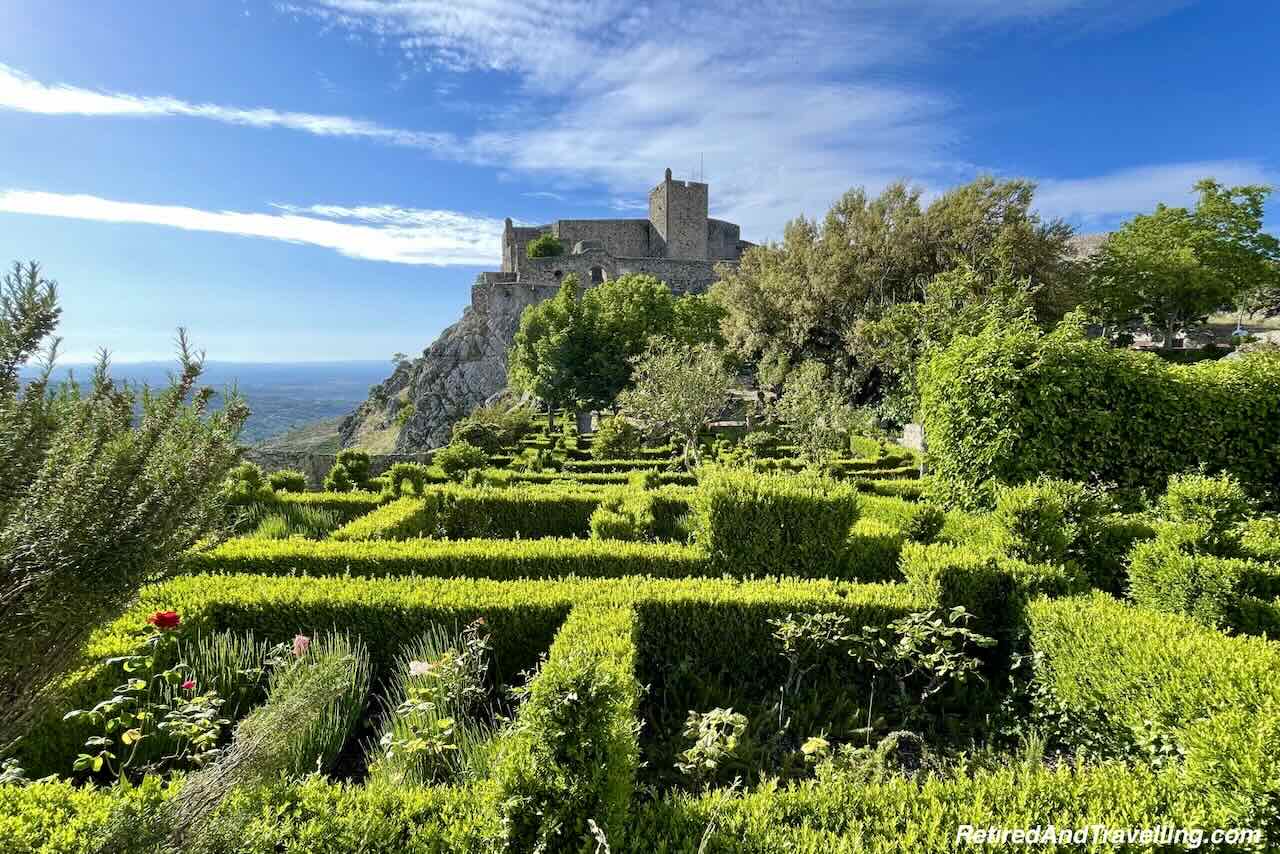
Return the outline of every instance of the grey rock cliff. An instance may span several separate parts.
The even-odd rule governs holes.
[[[524,308],[551,295],[554,291],[536,291],[528,287],[497,288],[465,309],[462,319],[445,329],[418,359],[403,363],[387,381],[373,389],[369,399],[342,423],[340,434],[344,448],[360,442],[361,438],[396,426],[401,408],[412,403],[412,413],[398,430],[394,443],[394,451],[403,453],[447,445],[451,424],[506,387],[507,364],[506,356]]]

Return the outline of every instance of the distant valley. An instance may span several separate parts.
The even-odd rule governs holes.
[[[336,442],[337,423],[367,398],[371,386],[383,381],[391,367],[383,360],[339,362],[263,363],[208,362],[201,382],[218,391],[215,405],[219,405],[223,390],[234,386],[246,399],[252,412],[242,431],[243,444],[296,444],[300,449],[321,450]],[[142,362],[113,365],[112,374],[115,379],[155,387],[164,385],[176,364],[172,362]],[[88,380],[93,366],[85,364],[59,365],[55,375],[60,380],[70,375],[81,381]],[[24,369],[23,376],[29,378],[34,372]]]

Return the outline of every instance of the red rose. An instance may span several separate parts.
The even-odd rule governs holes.
[[[157,611],[153,613],[147,618],[147,622],[157,628],[163,630],[167,630],[176,629],[180,625],[181,619],[177,611],[169,610],[167,611]]]
[[[195,689],[196,684],[195,680],[189,678],[183,682],[181,686],[183,690],[191,691]]]

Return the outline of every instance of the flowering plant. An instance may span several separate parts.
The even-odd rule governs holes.
[[[79,754],[72,765],[75,771],[107,774],[112,777],[138,776],[160,768],[200,767],[216,757],[220,739],[230,722],[219,713],[225,701],[212,690],[197,693],[197,683],[191,666],[182,660],[166,668],[163,664],[176,658],[179,642],[176,631],[182,620],[176,611],[156,611],[146,619],[156,630],[145,639],[141,653],[108,658],[107,665],[120,667],[126,679],[113,690],[113,695],[87,710],[79,709],[66,713],[64,720],[85,719],[99,731],[85,741],[85,751]]]

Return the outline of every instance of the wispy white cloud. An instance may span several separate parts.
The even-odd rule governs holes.
[[[1173,9],[1186,0],[1136,0],[1118,17],[1106,0],[870,0],[854,4],[825,0],[718,0],[695,5],[666,0],[637,4],[619,0],[501,0],[462,4],[441,0],[283,0],[277,8],[379,41],[423,68],[505,72],[518,82],[507,115],[497,115],[452,152],[454,156],[516,172],[598,183],[611,198],[628,199],[657,180],[664,166],[687,178],[701,162],[712,185],[712,213],[740,222],[751,240],[777,236],[786,220],[799,213],[821,213],[844,189],[861,184],[874,189],[900,177],[914,177],[933,187],[970,175],[953,157],[963,127],[952,98],[940,90],[908,84],[900,69],[932,59],[950,36],[987,27],[1075,18],[1093,25],[1119,26]]]
[[[1087,227],[1104,221],[1124,218],[1135,213],[1153,210],[1157,203],[1190,204],[1195,196],[1193,185],[1201,179],[1211,177],[1226,185],[1277,184],[1277,175],[1259,163],[1245,160],[1216,160],[1174,163],[1137,167],[1095,176],[1072,179],[1047,179],[1039,181],[1035,204],[1043,214],[1075,221]]]
[[[498,262],[503,224],[501,220],[473,217],[456,212],[379,206],[351,207],[320,205],[305,207],[274,205],[278,213],[212,211],[182,206],[135,203],[79,194],[63,194],[12,189],[0,191],[0,212],[47,216],[112,223],[132,223],[307,244],[333,250],[352,258],[401,264],[443,266],[485,266]]]
[[[167,96],[144,96],[94,90],[66,84],[46,84],[8,65],[0,64],[0,109],[47,115],[70,115],[112,117],[186,117],[257,128],[284,128],[320,136],[364,138],[388,144],[443,151],[455,144],[452,135],[387,127],[360,119],[342,116],[280,111],[268,108],[246,108],[194,103]]]

